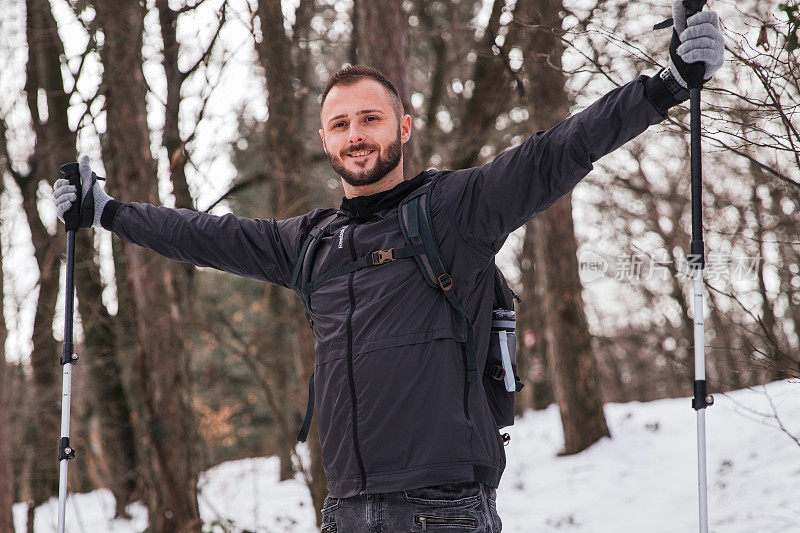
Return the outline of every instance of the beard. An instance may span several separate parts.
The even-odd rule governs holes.
[[[380,147],[373,145],[369,145],[365,143],[350,147],[346,151],[342,151],[338,158],[328,153],[330,163],[335,171],[347,183],[352,186],[363,186],[372,184],[380,180],[384,177],[398,165],[402,157],[402,146],[400,136],[400,132],[398,129],[398,134],[394,142],[387,147],[385,154],[381,151],[379,151],[377,161],[371,169],[365,169],[358,171],[351,171],[346,169],[344,165],[346,154],[354,151],[371,150],[378,151]]]

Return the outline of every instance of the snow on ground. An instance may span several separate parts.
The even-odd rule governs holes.
[[[558,411],[554,406],[540,412],[529,412],[509,430],[513,440],[507,449],[508,464],[498,492],[498,509],[506,532],[677,533],[697,531],[696,415],[686,398],[650,402],[606,405],[605,412],[612,435],[577,456],[557,457],[564,441]],[[800,532],[800,445],[779,429],[772,410],[771,402],[789,432],[800,438],[800,383],[783,381],[760,388],[716,396],[716,404],[707,410],[709,507],[710,532],[719,533],[763,533]],[[201,479],[200,510],[209,531],[307,532],[316,532],[313,509],[306,488],[299,479],[278,483],[278,458],[270,457],[227,462],[207,471]],[[131,506],[131,521],[112,521],[114,502],[108,490],[70,496],[67,511],[67,532],[129,533],[144,531],[147,511],[140,505]],[[36,510],[35,532],[46,533],[56,530],[57,500],[53,500]],[[23,503],[14,507],[16,531],[24,531],[26,510]]]

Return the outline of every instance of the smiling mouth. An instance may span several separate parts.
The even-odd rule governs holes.
[[[347,157],[354,159],[360,159],[367,156],[375,151],[376,150],[360,150],[362,151],[358,151],[352,152],[347,154]]]

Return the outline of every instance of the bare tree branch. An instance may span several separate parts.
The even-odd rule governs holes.
[[[202,5],[205,1],[206,0],[198,0],[195,4],[189,5],[188,4],[184,6],[177,10],[176,14],[181,14],[189,12],[197,8]]]
[[[256,173],[249,177],[236,183],[232,186],[216,200],[209,205],[203,212],[208,212],[222,201],[234,194],[251,186],[258,184],[267,182],[270,178],[264,173]]]
[[[181,73],[181,83],[187,79],[201,64],[206,64],[214,47],[216,42],[225,23],[227,14],[227,0],[220,7],[218,18],[218,24],[215,32],[210,42],[199,59],[187,70]],[[200,4],[206,0],[200,0],[194,7]],[[186,11],[178,10],[178,14]]]

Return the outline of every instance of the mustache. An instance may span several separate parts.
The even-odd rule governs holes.
[[[352,146],[345,150],[341,151],[340,156],[344,156],[350,153],[366,150],[373,150],[377,151],[378,147],[374,145],[370,145],[366,143],[361,143],[357,145]]]

